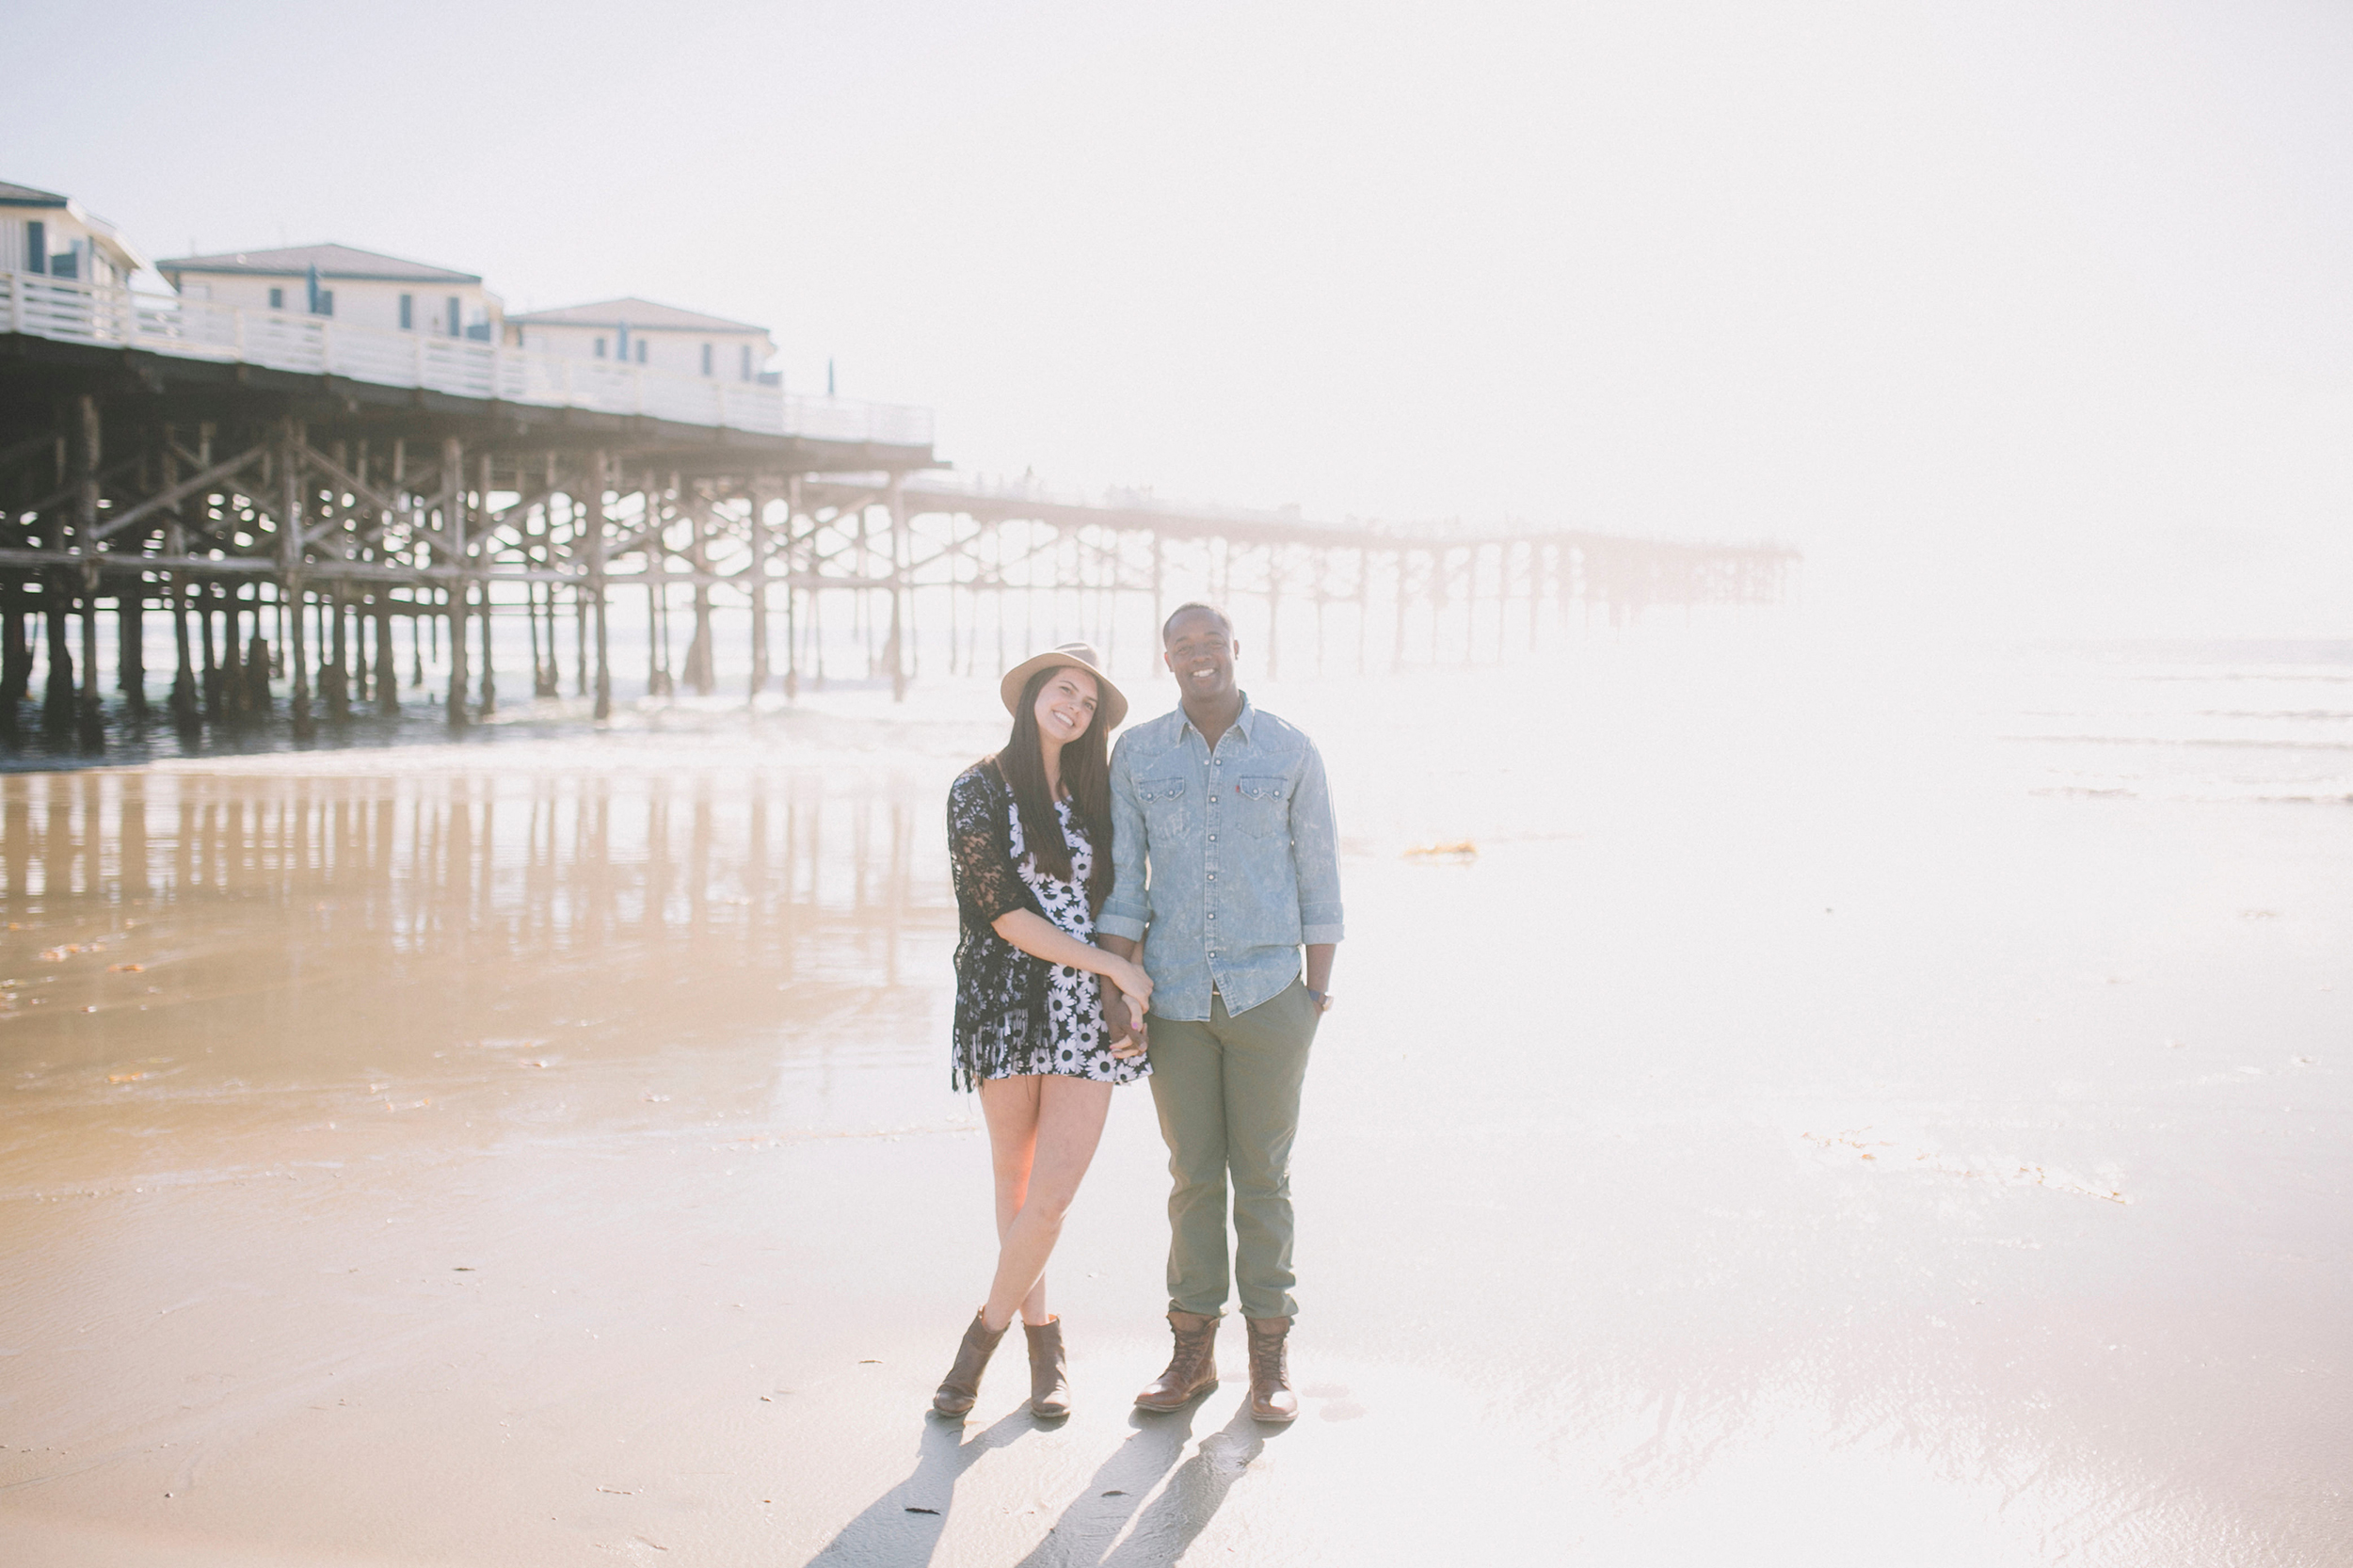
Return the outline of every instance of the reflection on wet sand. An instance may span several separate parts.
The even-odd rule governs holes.
[[[793,964],[819,928],[832,940],[846,927],[884,938],[883,963],[896,961],[888,938],[912,911],[947,909],[937,864],[925,865],[918,896],[906,791],[849,786],[826,792],[814,774],[663,777],[417,776],[387,779],[95,773],[0,776],[0,891],[17,922],[31,915],[55,922],[147,904],[165,910],[210,898],[286,903],[340,896],[354,903],[315,906],[382,933],[393,952],[428,952],[453,932],[512,949],[591,947],[608,936],[733,935],[773,941],[765,955]]]
[[[336,1095],[358,1078],[397,1078],[369,1096],[388,1107],[479,1085],[482,1051],[536,1063],[631,1060],[681,1048],[788,1050],[807,1065],[843,1051],[864,1062],[927,1045],[931,980],[953,920],[935,846],[912,830],[917,805],[904,784],[825,786],[816,774],[747,772],[643,778],[555,776],[325,778],[108,773],[0,778],[0,902],[10,924],[6,996],[22,1112],[129,1064],[142,1093],[178,1094],[232,1084]]]

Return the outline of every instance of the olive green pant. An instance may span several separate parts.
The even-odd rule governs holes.
[[[1215,995],[1208,1021],[1147,1020],[1152,1091],[1170,1160],[1173,1186],[1169,1206],[1172,1239],[1167,1272],[1171,1309],[1217,1317],[1225,1309],[1231,1281],[1238,1278],[1242,1314],[1250,1319],[1294,1316],[1293,1218],[1288,1173],[1305,1069],[1320,1016],[1303,983],[1295,980],[1283,993],[1234,1017]],[[1225,1213],[1229,1176],[1232,1195],[1233,1266],[1229,1275]]]

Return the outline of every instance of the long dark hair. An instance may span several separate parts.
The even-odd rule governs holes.
[[[1045,773],[1041,739],[1033,709],[1045,684],[1067,664],[1042,668],[1029,679],[1016,706],[1011,738],[994,759],[1013,793],[1030,856],[1040,872],[1066,882],[1072,879],[1071,859]],[[1092,848],[1092,865],[1085,889],[1091,913],[1097,912],[1111,892],[1113,879],[1106,716],[1098,681],[1098,705],[1085,732],[1061,749],[1061,777]]]

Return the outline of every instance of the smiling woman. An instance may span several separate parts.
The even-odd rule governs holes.
[[[1128,708],[1089,645],[1072,642],[1033,657],[1006,674],[1000,692],[1015,721],[1006,747],[964,772],[950,790],[949,824],[959,915],[953,1082],[979,1091],[991,1144],[1000,1250],[993,1283],[933,1401],[937,1413],[961,1419],[975,1404],[981,1374],[1017,1309],[1030,1345],[1032,1414],[1056,1418],[1071,1408],[1059,1320],[1047,1310],[1043,1272],[1101,1135],[1112,1088],[1149,1073],[1136,1033],[1152,989],[1140,966],[1094,945],[1095,917],[1111,891],[1112,869],[1107,738]],[[1106,1008],[1105,981],[1120,992],[1116,1005]]]

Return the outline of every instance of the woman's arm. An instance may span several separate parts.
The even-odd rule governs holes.
[[[997,917],[992,925],[997,935],[1021,951],[1048,963],[1097,973],[1121,990],[1146,1001],[1150,998],[1151,981],[1138,965],[1073,936],[1031,909],[1014,909]]]

